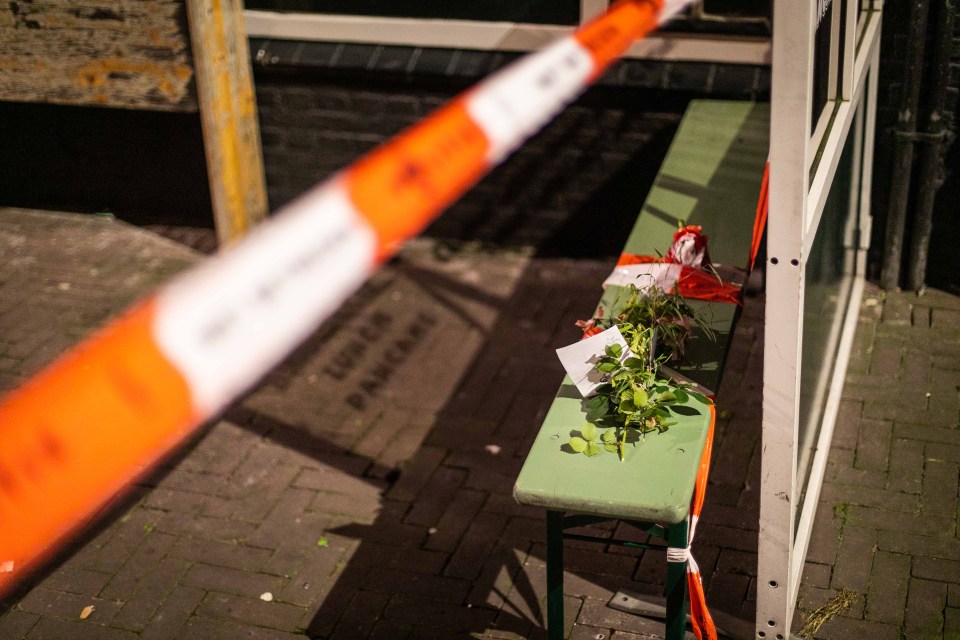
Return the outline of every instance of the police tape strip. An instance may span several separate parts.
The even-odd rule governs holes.
[[[377,266],[577,96],[634,41],[683,8],[690,0],[623,0],[577,32],[495,74],[284,209],[238,244],[170,283],[51,365],[0,403],[0,596],[7,592],[129,483],[265,375],[355,291]]]

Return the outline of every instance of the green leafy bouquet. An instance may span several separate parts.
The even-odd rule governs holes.
[[[610,325],[616,324],[624,338],[632,355],[624,359],[621,344],[609,345],[594,365],[607,380],[597,387],[595,394],[584,401],[587,423],[567,442],[571,450],[592,457],[604,450],[617,453],[620,460],[624,459],[626,444],[634,444],[652,432],[662,433],[675,423],[676,415],[697,415],[697,410],[687,405],[691,397],[704,404],[713,404],[708,398],[693,390],[691,384],[672,381],[659,375],[659,366],[682,350],[692,319],[705,328],[693,311],[679,295],[660,292],[649,296],[631,287],[628,302]],[[658,354],[658,343],[667,344],[668,350]]]

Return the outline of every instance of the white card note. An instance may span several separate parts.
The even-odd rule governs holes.
[[[556,350],[557,355],[571,379],[584,397],[592,395],[598,386],[608,381],[610,375],[596,370],[596,364],[599,359],[604,356],[606,347],[617,343],[623,348],[619,359],[621,363],[633,355],[629,349],[625,340],[618,327],[614,326],[605,331],[565,347]]]

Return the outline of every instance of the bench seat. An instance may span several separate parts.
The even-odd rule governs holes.
[[[690,401],[698,414],[678,417],[678,422],[662,434],[653,433],[627,450],[622,463],[615,454],[604,452],[592,458],[563,452],[562,446],[587,420],[581,397],[568,377],[562,383],[514,485],[514,497],[519,503],[547,509],[548,636],[562,639],[562,530],[592,521],[582,516],[635,521],[647,530],[661,533],[671,547],[686,547],[687,518],[701,460],[714,417],[712,407]],[[768,151],[769,105],[745,102],[703,100],[691,102],[622,252],[640,255],[665,254],[680,223],[701,225],[709,238],[708,247],[713,263],[745,270],[749,266],[755,212]],[[736,304],[687,300],[717,334],[713,342],[696,330],[686,348],[688,362],[673,366],[680,375],[710,393],[717,391],[739,309]],[[670,562],[667,581],[668,638],[683,638],[686,599],[684,570],[679,562]],[[612,285],[603,292],[599,305],[607,318],[614,314],[624,289]]]

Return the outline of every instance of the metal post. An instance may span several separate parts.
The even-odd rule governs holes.
[[[564,604],[563,581],[563,512],[547,510],[547,533],[546,537],[547,551],[547,626],[548,640],[562,640],[564,633]]]
[[[898,115],[898,127],[894,134],[894,157],[889,195],[885,239],[885,246],[881,276],[881,286],[889,291],[899,286],[913,158],[914,135],[916,131],[917,113],[923,70],[924,46],[928,13],[928,0],[911,0],[910,22],[904,66],[903,92]]]
[[[956,4],[953,0],[940,0],[934,22],[936,26],[931,57],[931,76],[928,80],[932,86],[929,102],[927,120],[927,143],[922,145],[919,167],[918,190],[914,224],[911,235],[910,265],[907,275],[907,287],[918,292],[924,287],[932,225],[933,210],[936,193],[942,181],[944,120],[947,92],[950,76],[951,50]]]
[[[667,566],[666,599],[666,621],[665,640],[684,640],[686,631],[687,605],[687,580],[686,576],[687,564],[686,560],[672,563],[668,558]],[[682,522],[668,526],[668,547],[678,549],[686,549],[688,545],[688,528],[689,518],[685,518]]]

